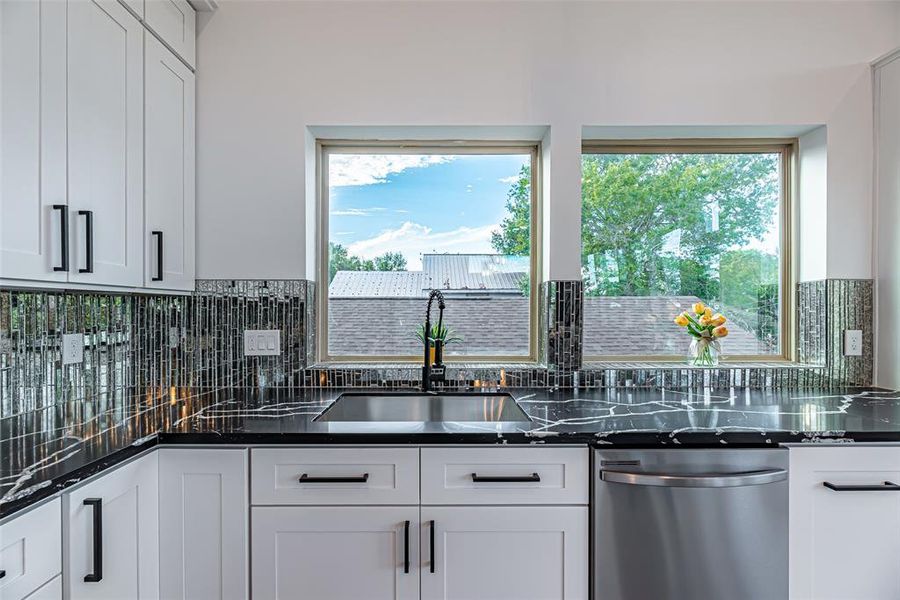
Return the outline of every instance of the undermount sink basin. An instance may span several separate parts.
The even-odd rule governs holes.
[[[425,393],[394,392],[378,393],[353,393],[342,393],[323,413],[317,416],[313,421],[333,422],[530,422],[528,417],[509,393],[471,393],[459,392]]]

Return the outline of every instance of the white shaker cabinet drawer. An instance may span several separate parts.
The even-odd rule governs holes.
[[[588,504],[589,456],[587,448],[525,447],[458,448],[423,448],[421,458],[421,486],[422,504]]]
[[[61,572],[62,543],[61,538],[61,501],[57,498],[0,526],[0,571],[4,572],[0,580],[0,597],[4,600],[20,600],[27,597],[43,585]]]
[[[257,505],[290,505],[419,504],[418,462],[419,450],[415,448],[320,448],[263,448],[251,450],[251,503]]]

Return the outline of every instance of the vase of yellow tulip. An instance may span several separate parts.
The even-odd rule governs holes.
[[[675,324],[684,328],[693,338],[689,348],[688,361],[691,365],[701,367],[717,367],[721,350],[721,344],[720,340],[728,335],[728,330],[725,324],[727,320],[725,316],[720,313],[713,313],[712,309],[701,302],[697,302],[690,309],[679,314],[674,320]]]

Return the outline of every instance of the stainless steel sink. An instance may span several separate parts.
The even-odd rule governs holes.
[[[412,423],[447,422],[530,422],[529,418],[509,393],[408,393],[400,392],[378,393],[353,393],[342,393],[323,413],[317,416],[313,421],[330,422],[408,422]]]

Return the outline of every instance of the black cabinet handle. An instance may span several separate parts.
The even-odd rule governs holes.
[[[68,226],[68,206],[61,204],[54,204],[52,209],[60,211],[60,265],[53,267],[53,271],[69,271]]]
[[[89,498],[82,501],[85,506],[91,506],[93,510],[93,572],[84,576],[84,582],[98,582],[102,580],[102,499],[98,498]]]
[[[407,574],[409,573],[410,564],[409,553],[409,533],[410,521],[406,520],[404,523],[404,573]]]
[[[825,481],[823,483],[824,487],[838,492],[853,491],[891,491],[900,492],[900,485],[887,481],[883,482],[883,484],[869,485],[840,485]]]
[[[157,274],[150,280],[155,281],[163,281],[163,231],[152,231],[150,235],[156,236],[157,256]]]
[[[299,478],[299,483],[366,483],[370,474],[365,473],[360,476],[310,476],[304,472]]]
[[[435,520],[430,520],[429,526],[430,536],[430,541],[429,545],[430,549],[430,573],[435,573]]]
[[[535,472],[528,476],[480,476],[473,472],[471,476],[473,482],[488,482],[497,483],[520,482],[524,483],[531,482],[540,482],[541,480],[539,474]]]
[[[4,578],[6,575],[6,571],[4,570],[0,570],[0,579]]]
[[[93,273],[93,211],[85,210],[79,210],[78,212],[79,216],[85,216],[85,233],[86,237],[85,244],[85,268],[79,268],[78,273]]]

